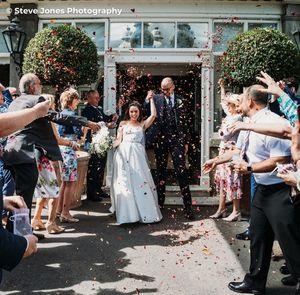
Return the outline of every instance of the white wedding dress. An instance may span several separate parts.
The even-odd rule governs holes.
[[[152,223],[160,221],[162,217],[158,204],[158,199],[156,189],[147,160],[144,144],[144,132],[142,126],[123,125],[123,139],[121,143],[114,154],[111,193],[110,191],[112,205],[110,209],[111,213],[116,212],[117,222],[118,224],[139,222],[146,223]]]

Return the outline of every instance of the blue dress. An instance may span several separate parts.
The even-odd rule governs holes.
[[[64,146],[60,146],[60,150],[62,155],[63,161],[61,172],[61,177],[63,181],[77,181],[77,158],[76,153],[72,147]],[[75,141],[76,142],[82,135],[81,127],[74,126],[70,126],[58,125],[58,132],[60,136],[60,137],[65,138],[71,141]],[[73,111],[69,109],[65,109],[60,113],[67,115],[75,115],[77,114]]]

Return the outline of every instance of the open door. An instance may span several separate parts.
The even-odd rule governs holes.
[[[175,92],[181,96],[188,112],[187,116],[191,122],[190,127],[191,141],[189,146],[189,150],[187,158],[187,164],[189,175],[190,184],[195,185],[199,185],[200,172],[201,168],[201,156],[200,152],[201,134],[201,112],[200,108],[201,104],[201,68],[199,65],[195,66],[191,66],[184,64],[165,64],[137,65],[117,64],[117,98],[123,96],[127,101],[136,100],[143,104],[148,90],[152,90],[156,93],[160,93],[160,85],[161,81],[164,77],[169,76],[174,80],[175,86]],[[167,185],[177,185],[171,158],[169,156],[168,169]],[[151,168],[155,174],[155,159],[153,150],[147,150]],[[126,104],[122,111],[125,112]]]

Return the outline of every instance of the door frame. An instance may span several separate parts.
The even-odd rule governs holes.
[[[211,52],[205,51],[197,54],[189,52],[160,52],[159,54],[152,52],[141,52],[129,51],[127,52],[111,51],[105,54],[104,59],[104,92],[103,107],[106,114],[110,114],[115,113],[116,107],[116,80],[117,64],[148,64],[152,63],[173,64],[201,64],[201,166],[209,159],[210,153],[210,139],[213,133],[213,65],[213,56]],[[210,179],[209,175],[204,175],[201,169],[201,173],[198,185],[190,185],[191,191],[208,190],[210,186]],[[169,191],[179,191],[179,186],[170,186],[166,188]]]

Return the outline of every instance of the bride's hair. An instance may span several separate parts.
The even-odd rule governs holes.
[[[143,117],[142,116],[142,109],[141,104],[137,101],[132,101],[129,105],[125,113],[124,120],[130,120],[130,118],[129,111],[132,106],[133,108],[133,106],[138,108],[139,112],[139,116],[137,120],[139,122],[141,122]]]

